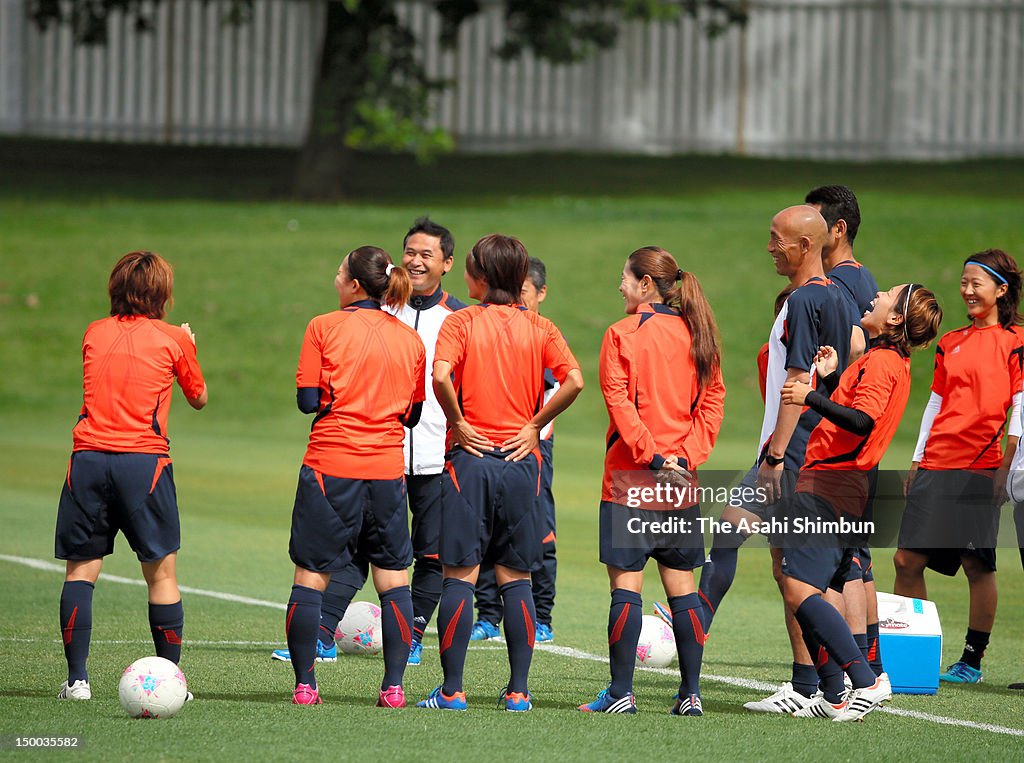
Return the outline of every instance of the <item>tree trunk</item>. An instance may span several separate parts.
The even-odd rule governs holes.
[[[352,189],[348,173],[353,152],[345,144],[345,137],[352,125],[356,107],[366,80],[370,37],[376,9],[367,7],[373,3],[362,2],[358,14],[350,14],[342,2],[327,2],[325,29],[316,73],[306,134],[298,159],[293,185],[294,196],[307,200],[333,200],[345,197]]]

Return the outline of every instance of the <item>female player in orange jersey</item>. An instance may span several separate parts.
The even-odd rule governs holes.
[[[991,633],[997,606],[995,542],[1000,506],[1006,499],[1005,480],[1021,431],[1019,414],[1024,364],[1023,318],[1018,310],[1021,294],[1022,277],[1015,260],[1002,250],[992,249],[969,256],[963,266],[960,290],[971,323],[944,335],[938,343],[931,397],[922,418],[921,431],[907,483],[907,504],[900,530],[899,549],[894,557],[896,572],[895,593],[909,597],[926,598],[925,567],[952,577],[962,566],[971,591],[969,622],[962,657],[939,677],[949,683],[976,683],[982,679],[981,661]],[[1002,451],[1003,430],[1011,407],[1007,448]]]
[[[93,322],[86,331],[82,346],[84,403],[73,433],[73,451],[59,503],[56,531],[56,557],[67,561],[67,572],[60,603],[60,620],[69,676],[57,696],[61,699],[86,700],[92,698],[86,668],[91,632],[93,590],[105,556],[112,553],[117,532],[122,531],[139,560],[149,591],[149,619],[157,656],[179,662],[184,618],[175,565],[180,542],[180,525],[167,434],[172,385],[175,378],[193,409],[203,408],[209,396],[196,356],[195,337],[187,323],[175,327],[162,321],[172,300],[173,274],[170,265],[156,253],[139,251],[124,255],[115,266],[109,279],[110,317]]]
[[[470,297],[481,302],[448,315],[438,336],[433,365],[433,388],[448,421],[448,449],[442,481],[442,509],[440,552],[444,578],[437,620],[443,681],[418,707],[443,710],[466,710],[463,674],[473,621],[473,600],[481,562],[492,562],[503,605],[504,630],[511,676],[499,700],[505,711],[524,712],[533,708],[527,683],[537,628],[530,573],[542,565],[545,511],[539,500],[541,477],[540,431],[575,400],[584,384],[579,366],[554,323],[518,303],[528,270],[529,258],[523,243],[512,237],[492,233],[476,242],[466,259],[465,277]],[[549,369],[561,386],[544,404],[544,369]]]
[[[819,388],[792,379],[782,389],[782,403],[809,407],[824,417],[811,433],[790,509],[795,528],[797,519],[831,521],[843,518],[852,526],[871,519],[868,508],[873,484],[872,474],[896,432],[910,393],[910,351],[926,346],[936,337],[942,314],[933,293],[918,284],[902,284],[877,294],[861,323],[872,340],[871,349],[839,375],[837,354],[832,347],[822,347],[815,359]],[[830,588],[842,593],[849,566],[867,540],[867,534],[794,534],[786,538],[781,569],[783,597],[801,626],[805,643],[821,678],[821,695],[811,704],[795,711],[792,715],[848,721],[858,720],[892,695],[887,677],[876,676],[840,612],[821,596]],[[853,689],[844,697],[843,671],[850,677]]]
[[[704,547],[698,524],[686,537],[676,537],[673,548],[628,530],[637,513],[624,505],[627,490],[662,479],[686,479],[708,458],[717,437],[723,417],[725,391],[720,368],[720,348],[716,323],[699,282],[693,274],[682,272],[672,254],[655,246],[634,250],[624,266],[620,288],[628,317],[612,325],[605,334],[600,357],[600,383],[610,417],[600,511],[600,555],[607,568],[612,592],[608,626],[612,683],[593,701],[578,708],[584,712],[636,713],[632,687],[635,657],[641,626],[643,569],[650,558],[656,559],[670,607],[682,681],[671,712],[678,715],[702,716],[699,679],[705,633],[702,607],[696,592],[693,570],[704,562]],[[681,512],[641,512],[641,516],[680,514],[678,518],[694,524],[700,508],[693,502]]]
[[[316,413],[300,474],[293,512],[289,553],[295,565],[294,583],[286,614],[286,632],[295,678],[293,704],[317,704],[321,702],[314,671],[322,599],[331,573],[344,569],[356,554],[368,562],[380,600],[385,672],[377,704],[381,707],[404,707],[403,675],[412,639],[412,602],[407,571],[413,557],[407,521],[403,452],[404,426],[416,426],[424,397],[425,349],[416,331],[381,309],[381,303],[394,307],[405,305],[413,289],[406,269],[393,267],[389,254],[377,247],[365,246],[351,252],[342,262],[335,280],[340,310],[315,317],[308,325],[301,350],[297,374],[297,404],[304,413]]]

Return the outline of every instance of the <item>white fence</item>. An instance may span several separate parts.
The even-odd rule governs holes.
[[[401,11],[419,33],[427,69],[457,83],[438,98],[436,118],[465,150],[503,151],[553,149],[671,153],[695,151],[863,159],[882,157],[943,158],[979,155],[1024,155],[1024,0],[751,0],[749,24],[710,41],[693,20],[627,27],[617,47],[580,64],[561,68],[530,57],[506,64],[490,54],[502,38],[501,5],[494,2],[462,28],[455,51],[442,51],[437,41],[438,20],[428,3],[411,1]],[[253,21],[240,27],[223,24],[224,6],[216,0],[165,0],[158,7],[155,33],[137,35],[126,20],[116,20],[107,47],[87,48],[73,45],[67,28],[40,32],[25,19],[25,0],[0,0],[0,133],[148,142],[298,145],[306,127],[316,53],[322,31],[323,0],[256,0]]]

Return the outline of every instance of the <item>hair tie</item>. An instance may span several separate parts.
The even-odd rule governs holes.
[[[911,282],[908,286],[907,294],[903,308],[904,326],[904,331],[909,341],[908,313],[910,299],[914,289],[920,287]]]
[[[388,263],[385,270],[385,274],[387,278],[390,278],[391,274],[395,267],[392,263]]]
[[[1005,285],[1008,285],[1008,281],[1004,276],[994,269],[983,263],[975,260],[969,260],[964,264],[974,264],[984,269],[996,278],[1000,282]]]
[[[684,272],[680,269],[678,269],[676,275],[675,280],[677,281],[681,281],[683,277]]]

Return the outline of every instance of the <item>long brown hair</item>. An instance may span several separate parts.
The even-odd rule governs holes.
[[[123,256],[113,268],[108,283],[108,291],[110,299],[110,315],[124,317],[139,315],[153,319],[162,319],[166,314],[166,308],[172,303],[173,273],[171,266],[158,254],[148,251],[134,251]]]
[[[410,277],[405,268],[393,265],[390,255],[383,249],[373,246],[363,246],[349,253],[347,267],[350,278],[357,280],[370,298],[394,308],[401,307],[407,303],[412,293],[412,285]]]
[[[699,280],[691,273],[682,271],[671,253],[656,246],[645,246],[634,251],[628,258],[628,265],[633,275],[639,280],[646,275],[651,278],[665,304],[676,308],[691,334],[691,358],[696,368],[701,388],[709,384],[716,370],[720,368],[721,361],[720,338],[716,322]]]

